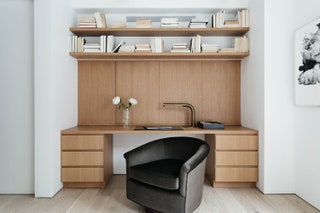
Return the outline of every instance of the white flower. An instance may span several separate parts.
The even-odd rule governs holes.
[[[114,105],[118,105],[121,101],[121,98],[119,96],[115,96],[117,97],[114,97],[112,101]]]
[[[132,98],[131,99],[130,97],[129,102],[132,106],[137,104],[138,103],[136,99]]]

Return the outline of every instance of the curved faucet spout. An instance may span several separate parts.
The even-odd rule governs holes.
[[[196,113],[195,109],[193,105],[188,103],[163,103],[162,106],[165,107],[167,106],[165,105],[175,105],[183,107],[186,107],[190,109],[191,113],[191,127],[195,127],[196,126],[195,121],[195,113]]]

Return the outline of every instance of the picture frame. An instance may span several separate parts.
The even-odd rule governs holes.
[[[295,60],[294,58],[295,64],[294,68],[295,76],[294,74],[295,94],[295,104],[303,106],[320,106],[320,17],[303,26],[295,31]]]

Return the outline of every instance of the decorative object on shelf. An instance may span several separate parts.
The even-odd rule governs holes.
[[[129,98],[128,101],[129,102],[128,105],[125,105],[121,100],[120,96],[115,96],[112,101],[114,105],[117,105],[119,109],[123,108],[123,124],[124,128],[128,127],[130,124],[130,108],[138,103],[136,99],[132,98]]]
[[[295,101],[297,105],[301,105],[320,106],[320,55],[320,18],[319,18],[302,27],[295,32],[295,70],[294,68],[295,76],[294,80],[295,84]]]

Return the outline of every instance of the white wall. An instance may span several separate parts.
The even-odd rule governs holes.
[[[306,200],[319,209],[320,209],[320,171],[319,167],[320,157],[319,123],[320,113],[320,107],[309,107],[295,106],[294,112],[295,114],[295,131],[296,159],[295,163],[296,169],[295,177],[296,177],[295,189],[296,194]],[[294,25],[292,31],[296,30],[314,20],[320,17],[319,11],[320,3],[318,0],[307,0],[303,1],[295,0],[295,5],[294,12],[299,15],[294,16]]]
[[[2,20],[1,33],[0,64],[0,140],[0,194],[11,193],[34,193],[34,145],[33,141],[34,135],[34,121],[33,98],[34,100],[33,89],[33,0],[2,0],[0,3],[0,20]]]
[[[264,13],[264,4],[260,1],[249,1],[250,17],[251,17],[250,24],[250,30],[249,34],[250,42],[250,56],[242,60],[241,67],[241,124],[244,126],[259,130],[259,179],[257,185],[264,192],[264,170],[265,158],[264,149],[265,145],[264,132],[264,99],[265,97],[264,92],[264,74],[265,70],[264,65],[264,55],[265,57],[264,48],[264,22],[265,18]]]
[[[73,11],[71,10],[70,1],[58,0],[45,1],[39,0],[35,0],[35,38],[36,42],[35,49],[35,185],[35,191],[36,197],[52,197],[62,186],[60,179],[60,130],[77,125],[77,74],[76,61],[68,55],[70,50],[70,38],[69,27],[73,25]]]
[[[294,23],[293,17],[295,16],[294,9],[294,5],[291,0],[285,0],[281,1],[275,0],[269,0],[265,2],[265,82],[264,88],[265,90],[265,142],[264,151],[265,157],[264,161],[265,171],[265,180],[264,193],[294,193],[295,189],[294,182],[295,173],[294,166],[295,161],[294,122],[293,73],[294,75],[292,59],[293,47],[292,42],[293,38],[292,27]]]

